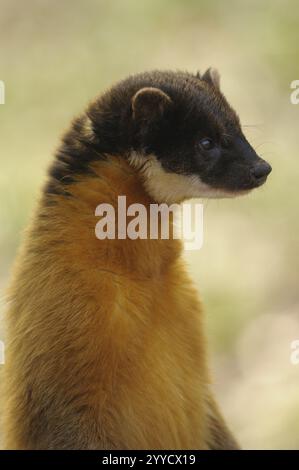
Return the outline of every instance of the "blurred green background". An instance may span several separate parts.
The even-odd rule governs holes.
[[[203,300],[210,343],[210,354],[213,367],[215,391],[231,427],[245,448],[299,448],[299,367],[290,363],[291,341],[299,338],[299,317],[298,268],[299,246],[298,187],[299,177],[298,136],[299,107],[290,103],[290,82],[299,78],[299,6],[296,0],[205,1],[153,0],[71,0],[0,0],[0,78],[6,84],[6,104],[0,106],[0,257],[0,288],[5,287],[20,238],[39,193],[49,163],[60,136],[72,117],[83,109],[88,101],[111,84],[129,74],[154,68],[187,70],[193,72],[215,65],[222,75],[222,90],[240,115],[246,135],[261,156],[271,162],[273,171],[266,185],[245,198],[204,202],[205,230],[204,246],[199,252],[186,252],[186,258]],[[3,327],[0,336],[3,340]]]

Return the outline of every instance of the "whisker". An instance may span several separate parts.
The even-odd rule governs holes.
[[[242,124],[242,128],[243,127],[258,128],[262,126],[262,124]]]

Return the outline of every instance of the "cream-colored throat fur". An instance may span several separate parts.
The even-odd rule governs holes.
[[[183,202],[185,200],[193,198],[213,198],[232,197],[233,195],[227,191],[213,188],[201,180],[199,176],[195,175],[183,175],[165,170],[155,155],[145,156],[136,152],[132,152],[129,158],[129,163],[135,168],[139,170],[142,176],[145,188],[148,193],[156,202],[160,203],[164,202],[170,204]]]

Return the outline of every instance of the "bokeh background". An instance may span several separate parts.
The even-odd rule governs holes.
[[[0,78],[6,84],[6,104],[0,106],[0,284],[3,289],[7,284],[10,270],[20,239],[45,177],[45,173],[61,134],[73,116],[82,110],[88,101],[115,81],[135,72],[156,68],[167,69],[204,70],[211,65],[219,68],[222,78],[222,88],[228,99],[240,114],[246,136],[262,156],[271,162],[273,171],[266,185],[245,198],[204,202],[205,236],[203,248],[197,252],[186,252],[187,263],[201,293],[205,307],[215,391],[228,421],[245,449],[299,449],[299,365],[293,365],[290,360],[292,340],[299,339],[299,304],[298,279],[299,233],[298,200],[299,171],[298,138],[299,107],[290,103],[290,82],[299,78],[299,8],[297,0],[234,0],[225,2],[212,0],[80,0],[0,0]],[[5,339],[1,322],[0,339]]]

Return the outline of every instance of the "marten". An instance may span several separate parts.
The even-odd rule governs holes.
[[[109,203],[117,210],[118,195],[125,195],[129,204],[179,203],[191,198],[216,198],[240,195],[262,185],[271,171],[270,165],[258,156],[243,134],[239,118],[220,90],[218,71],[209,68],[204,74],[166,71],[154,71],[132,76],[120,82],[94,100],[83,114],[76,118],[64,136],[49,170],[36,212],[26,235],[14,269],[8,295],[4,430],[6,449],[228,449],[238,449],[239,445],[224,421],[213,396],[207,356],[201,303],[182,259],[182,241],[171,237],[167,239],[100,239],[95,236],[95,209],[99,203]]]

